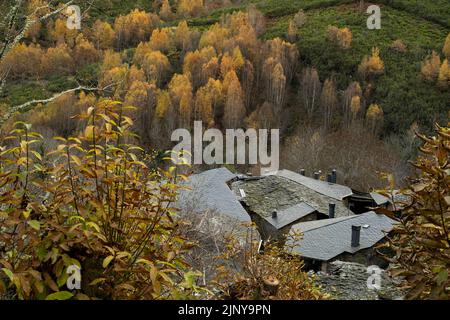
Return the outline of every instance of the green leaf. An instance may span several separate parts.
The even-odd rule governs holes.
[[[448,272],[445,270],[443,270],[437,275],[436,280],[439,286],[440,285],[441,285],[447,282],[448,278]]]
[[[35,220],[30,220],[32,221],[28,221],[28,225],[34,229],[38,231],[40,230],[40,225],[39,221]]]
[[[12,280],[13,282],[14,276],[14,275],[12,271],[6,268],[2,268],[1,270],[7,275],[11,282]]]
[[[73,295],[71,292],[65,291],[61,291],[59,292],[53,293],[47,296],[46,299],[47,300],[67,300],[73,297]]]
[[[114,258],[115,257],[111,255],[109,256],[104,259],[102,264],[103,268],[106,268],[109,264]]]

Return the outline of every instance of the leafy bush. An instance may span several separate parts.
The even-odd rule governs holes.
[[[403,193],[412,199],[407,205],[398,219],[399,223],[394,230],[394,235],[386,245],[396,252],[395,258],[389,259],[393,264],[393,274],[405,277],[409,284],[408,298],[413,299],[450,299],[450,165],[449,161],[450,151],[450,127],[437,127],[438,136],[429,138],[423,135],[417,135],[425,144],[420,148],[421,154],[413,164],[421,173],[420,177]],[[380,210],[391,217],[397,218],[392,211]],[[397,211],[398,203],[394,203],[393,211]],[[392,190],[384,195],[392,197]],[[392,189],[393,179],[390,179]]]
[[[278,300],[310,300],[329,299],[329,295],[323,293],[314,285],[313,281],[303,269],[304,264],[300,257],[291,251],[288,245],[282,245],[278,242],[267,243],[261,255],[258,249],[259,243],[254,236],[257,230],[250,230],[244,243],[230,235],[225,252],[217,258],[224,262],[218,267],[216,278],[213,282],[220,290],[221,294],[219,298],[228,299],[259,300],[263,299]],[[295,235],[291,243],[295,243],[295,239],[299,239],[301,235]]]
[[[88,109],[80,118],[85,118],[88,124],[81,135],[67,139],[55,138],[60,143],[53,151],[46,153],[38,148],[42,137],[31,131],[31,125],[16,122],[16,127],[4,141],[0,155],[0,293],[13,289],[16,299],[66,299],[74,297],[78,299],[98,298],[111,299],[155,299],[188,297],[195,288],[192,273],[184,273],[187,267],[181,255],[191,245],[179,235],[171,204],[176,195],[178,174],[173,166],[167,170],[151,169],[153,158],[142,149],[132,144],[133,134],[129,131],[133,121],[124,115],[126,110],[119,102],[105,100]],[[74,265],[81,268],[81,289],[70,292],[64,289],[68,278],[67,269]]]

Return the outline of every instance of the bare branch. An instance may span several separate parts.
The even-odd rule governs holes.
[[[90,87],[80,86],[63,91],[56,94],[51,97],[46,99],[32,100],[20,105],[10,108],[8,112],[0,119],[0,126],[6,121],[14,114],[22,111],[34,105],[41,104],[46,104],[51,102],[66,94],[79,91],[96,91],[100,92],[105,91],[116,84],[111,84],[102,88],[94,87]]]

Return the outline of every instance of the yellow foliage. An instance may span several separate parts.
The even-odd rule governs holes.
[[[90,64],[94,63],[99,60],[100,54],[93,44],[86,39],[84,37],[81,33],[76,40],[76,45],[73,51],[73,56],[75,61],[77,65],[81,67]]]
[[[294,20],[292,20],[289,22],[287,34],[287,38],[290,42],[294,42],[297,40],[298,36],[298,28]]]
[[[72,49],[75,44],[75,40],[78,34],[78,30],[76,29],[71,29],[67,28],[67,24],[66,20],[62,19],[57,19],[55,22],[53,29],[50,30],[50,35],[54,41],[58,44],[67,44]]]
[[[152,33],[149,44],[149,47],[153,50],[155,50],[167,53],[171,51],[173,48],[173,42],[172,33],[170,29],[168,28],[164,28],[160,29],[155,29]]]
[[[383,74],[385,69],[384,64],[380,56],[380,51],[377,47],[373,47],[375,48],[372,48],[372,52],[371,56],[365,56],[362,61],[360,65],[359,64],[358,72],[363,75],[379,75]]]
[[[167,114],[171,106],[171,101],[169,92],[165,90],[159,90],[157,93],[156,114],[159,119],[166,117]]]
[[[1,62],[0,66],[0,70],[2,74],[6,74],[9,70],[9,76],[14,79],[15,78],[21,78],[21,79],[30,77],[37,78],[42,74],[41,62],[43,55],[43,51],[39,45],[32,44],[28,46],[22,43],[14,47],[10,51]]]
[[[441,88],[445,88],[450,87],[450,67],[448,59],[445,59],[440,68],[438,79],[438,84]]]
[[[168,0],[163,0],[161,6],[159,14],[162,19],[167,20],[171,18],[172,16],[172,10],[170,4]]]
[[[114,29],[119,46],[135,45],[142,41],[147,40],[151,34],[154,28],[158,27],[160,23],[160,19],[156,14],[152,13],[147,13],[138,9],[135,9],[127,15],[117,17],[114,24]]]
[[[427,56],[423,62],[422,61],[421,73],[423,80],[427,81],[428,82],[432,82],[436,81],[439,75],[439,73],[441,65],[441,61],[439,56],[434,50],[431,55]]]
[[[351,47],[352,39],[352,33],[349,28],[345,27],[340,29],[336,27],[332,26],[328,26],[328,39],[332,42],[336,44],[341,48],[344,49],[348,49]]]
[[[356,116],[359,112],[361,109],[361,98],[358,96],[353,96],[351,100],[351,111],[354,116]]]
[[[96,20],[93,26],[92,31],[92,39],[91,39],[94,43],[97,50],[104,50],[112,48],[115,38],[115,33],[112,27],[109,23],[100,20]]]
[[[447,37],[443,48],[443,52],[446,58],[449,59],[450,59],[450,32]]]
[[[53,48],[48,48],[45,54],[42,59],[42,66],[44,71],[46,75],[63,74],[70,74],[74,68],[74,61],[71,55],[71,51],[69,47],[64,43],[62,43]]]

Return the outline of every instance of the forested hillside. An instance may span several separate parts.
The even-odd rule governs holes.
[[[413,130],[431,131],[435,121],[445,123],[450,105],[448,54],[449,50],[449,4],[445,1],[379,1],[382,15],[380,30],[371,30],[366,27],[368,2],[362,1],[335,0],[281,1],[121,1],[109,0],[85,4],[81,30],[67,30],[63,16],[57,16],[30,29],[21,44],[12,50],[2,63],[2,72],[7,75],[0,99],[1,111],[10,119],[3,126],[8,129],[14,118],[31,121],[47,136],[60,135],[66,136],[79,128],[80,124],[70,118],[102,96],[110,96],[137,107],[135,127],[145,145],[161,151],[171,147],[170,134],[175,128],[192,126],[193,120],[201,120],[209,126],[221,129],[243,127],[281,128],[284,150],[295,150],[283,153],[282,166],[292,169],[327,170],[337,166],[343,174],[344,182],[354,186],[366,188],[378,186],[378,171],[394,171],[401,180],[407,174],[404,162],[414,156]],[[66,90],[70,91],[54,100],[50,97]],[[36,8],[39,0],[30,1],[29,8]]]

